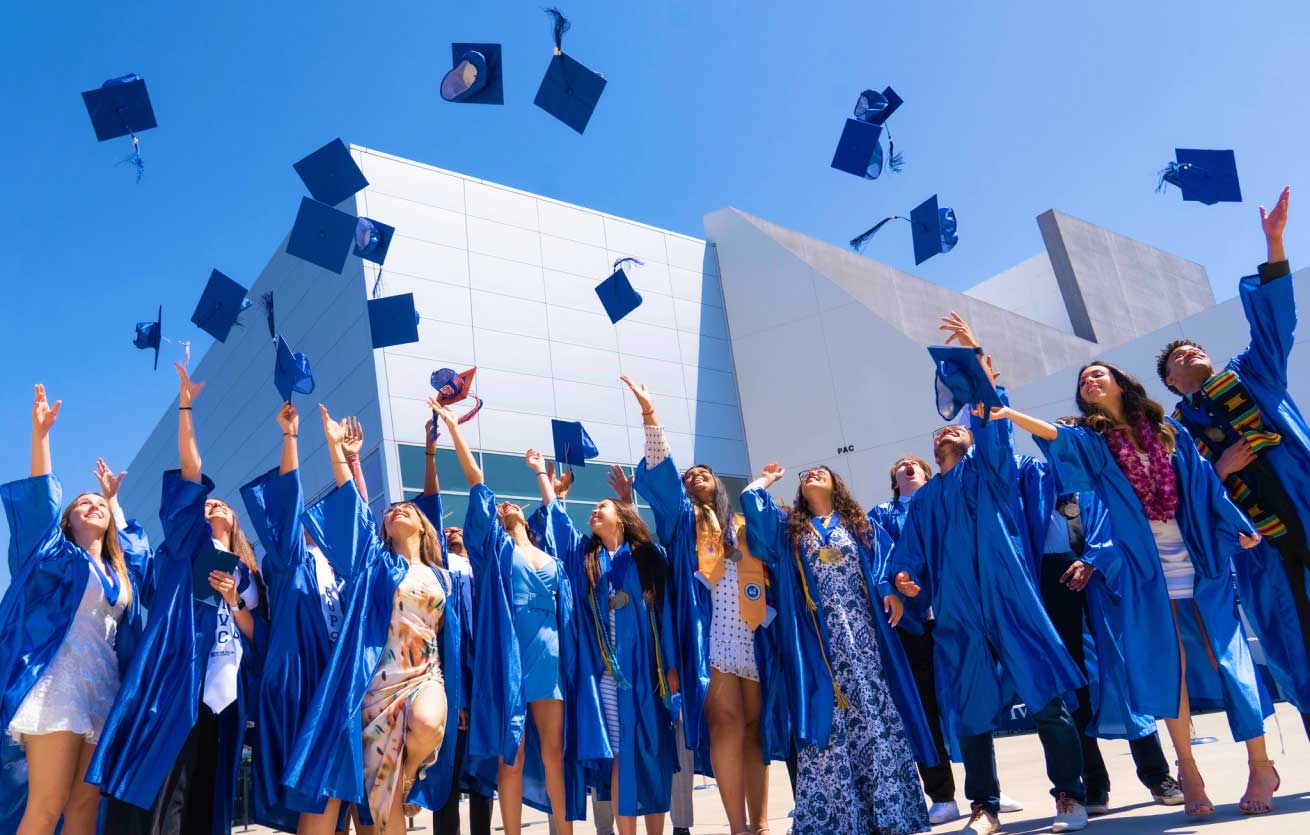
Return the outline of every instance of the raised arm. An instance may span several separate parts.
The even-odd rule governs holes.
[[[264,570],[270,576],[292,564],[298,564],[306,554],[301,516],[304,510],[304,500],[298,465],[298,446],[299,416],[294,406],[288,401],[278,411],[276,420],[284,438],[279,468],[265,473],[240,488],[240,492],[253,528],[265,550]]]
[[[1265,235],[1267,248],[1267,263],[1273,264],[1287,260],[1283,242],[1283,236],[1288,216],[1288,209],[1290,197],[1290,185],[1284,188],[1272,211],[1267,211],[1262,204],[1259,208],[1259,212],[1263,231]]]
[[[790,550],[786,532],[788,520],[787,512],[777,507],[767,490],[782,477],[785,471],[776,461],[764,467],[761,476],[748,484],[741,494],[741,504],[746,523],[747,545],[751,553],[758,557],[772,569],[787,556]]]
[[[430,408],[446,426],[451,435],[451,439],[468,485],[472,488],[484,482],[484,475],[474,458],[470,449],[460,430],[458,420],[454,413],[446,406],[439,403],[435,397],[428,397],[428,404]]]
[[[425,467],[423,495],[438,495],[440,491],[439,479],[436,464],[437,441],[439,436],[439,419],[434,416],[425,423]]]
[[[59,402],[50,407],[47,402],[44,387],[38,384],[35,388],[32,422],[32,450],[31,477],[0,485],[0,493],[10,534],[8,562],[11,577],[15,576],[23,562],[57,553],[64,540],[58,524],[62,491],[58,481],[50,472],[48,434],[58,414]]]
[[[192,414],[192,404],[204,387],[205,382],[191,382],[186,369],[179,362],[174,364],[179,380],[178,445],[182,479],[188,482],[201,483],[202,462],[195,435]]]
[[[340,488],[352,480],[352,474],[342,448],[342,443],[345,437],[345,429],[341,424],[332,419],[325,405],[320,404],[321,415],[327,450],[331,461],[331,466],[336,485]]]
[[[525,462],[529,469],[533,471],[536,479],[543,506],[548,506],[556,500],[557,496],[553,480],[547,469],[544,457],[541,453],[534,449],[529,449],[525,454]]]
[[[299,413],[290,401],[284,403],[277,415],[277,422],[283,437],[281,456],[278,471],[280,475],[285,475],[299,468],[298,449]]]
[[[627,375],[623,375],[619,378],[626,384],[636,400],[640,408],[644,426],[659,426],[652,400],[648,388],[643,384],[635,383]]]
[[[1261,205],[1260,213],[1267,246],[1268,261],[1258,267],[1258,274],[1242,278],[1239,284],[1239,294],[1250,330],[1250,344],[1232,360],[1239,373],[1259,379],[1278,388],[1287,388],[1288,361],[1295,342],[1295,332],[1297,321],[1294,289],[1283,244],[1283,232],[1287,220],[1290,191],[1290,187],[1284,189],[1274,209],[1268,212]]]
[[[357,489],[366,503],[369,499],[368,490],[364,477],[360,461],[360,453],[364,439],[362,425],[357,417],[350,416],[341,419],[340,423],[344,433],[342,444],[343,455]]]
[[[1058,429],[1055,425],[1031,416],[1007,406],[992,408],[992,420],[1002,419],[1009,420],[1016,426],[1029,432],[1036,437],[1048,441],[1056,440],[1058,433]]]
[[[49,442],[49,434],[57,418],[62,401],[57,401],[51,406],[48,402],[43,384],[36,384],[32,416],[30,476],[44,476],[52,473],[52,466]]]

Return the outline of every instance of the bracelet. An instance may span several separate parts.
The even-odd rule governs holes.
[[[656,411],[652,410],[648,411],[643,410],[641,413],[643,417],[650,417],[654,415]]]
[[[981,346],[975,346],[973,350],[979,357],[984,356],[985,352]]]
[[[426,457],[435,457],[435,451],[431,452],[425,452]]]
[[[178,409],[180,411],[188,411],[192,410],[192,407],[188,405],[189,406],[179,406]]]
[[[345,460],[342,460],[332,459],[334,464],[341,464],[346,465],[349,463]]]
[[[283,433],[283,437],[296,438],[298,438],[298,433]]]

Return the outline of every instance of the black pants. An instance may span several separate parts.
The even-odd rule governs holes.
[[[1044,753],[1047,773],[1052,785],[1051,794],[1054,798],[1064,794],[1081,803],[1088,797],[1082,775],[1082,758],[1079,733],[1063,701],[1057,697],[1037,712],[1030,712]],[[972,804],[980,805],[993,814],[999,814],[999,787],[992,732],[969,736],[962,736],[958,739],[965,770],[965,794]]]
[[[1073,554],[1057,555],[1047,554],[1042,561],[1041,592],[1045,610],[1070,655],[1083,672],[1087,672],[1084,642],[1084,622],[1088,609],[1086,590],[1074,591],[1059,581],[1074,559]],[[1089,800],[1102,801],[1110,792],[1110,779],[1097,740],[1085,733],[1093,717],[1088,686],[1077,690],[1078,706],[1072,715],[1081,737],[1085,778]],[[1171,775],[1157,732],[1130,742],[1130,748],[1137,770],[1138,779],[1148,788],[1152,788]]]
[[[460,835],[460,816],[459,812],[460,794],[459,779],[452,780],[451,792],[444,806],[433,813],[433,828],[436,835]],[[470,811],[470,832],[474,835],[489,835],[492,810],[492,798],[469,790]],[[458,733],[455,757],[455,763],[463,764],[467,740],[467,731],[461,729]]]
[[[220,717],[202,702],[199,706],[197,719],[163,784],[152,809],[145,810],[112,798],[108,798],[104,835],[205,835],[212,832],[219,755]],[[238,710],[234,702],[223,712]]]
[[[932,736],[939,764],[932,766],[917,765],[925,792],[934,803],[954,801],[956,791],[950,759],[945,745],[936,695],[933,660],[934,642],[932,634],[936,621],[929,620],[924,623],[924,635],[915,635],[902,628],[896,630],[904,648]]]

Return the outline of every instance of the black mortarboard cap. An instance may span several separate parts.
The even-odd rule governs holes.
[[[981,363],[979,355],[972,347],[937,345],[927,347],[936,365],[935,376],[936,404],[938,413],[944,420],[953,421],[962,409],[983,403],[986,409],[982,417],[984,422],[990,418],[990,408],[1003,405],[993,384]]]
[[[594,289],[612,323],[617,323],[643,303],[642,296],[635,290],[622,266],[623,262],[628,261],[640,264],[641,262],[631,258],[624,258],[615,262],[615,271]]]
[[[1171,183],[1182,191],[1184,201],[1192,201],[1210,205],[1219,202],[1242,202],[1234,152],[1230,150],[1209,150],[1176,148],[1176,161],[1169,164],[1160,174],[1160,181],[1156,191],[1162,190],[1166,183]]]
[[[315,200],[334,206],[366,187],[369,183],[341,139],[337,138],[294,164],[294,168]]]
[[[880,141],[882,129],[879,125],[848,117],[844,127],[831,163],[832,168],[867,179],[876,179],[881,173],[883,166],[883,158]]]
[[[303,198],[286,248],[287,253],[337,273],[341,273],[354,240],[357,220],[354,216],[314,199]]]
[[[586,460],[597,457],[599,453],[594,443],[580,422],[552,419],[552,430],[555,459],[559,463],[582,467],[585,466]]]
[[[134,344],[137,349],[154,349],[154,367],[157,371],[159,354],[162,338],[162,305],[159,307],[156,320],[152,322],[140,322],[136,324]]]
[[[904,101],[889,85],[881,93],[871,90],[865,90],[858,98],[854,111],[854,115],[857,119],[877,125],[883,125]]]
[[[913,243],[916,266],[935,255],[947,252],[959,241],[956,232],[957,226],[954,211],[949,208],[939,208],[937,195],[934,195],[911,211],[910,218],[913,230]]]
[[[284,338],[280,334],[276,339],[276,355],[274,381],[283,402],[290,401],[293,393],[310,394],[314,389],[314,381],[308,358],[303,353],[293,352]]]
[[[418,330],[418,315],[415,308],[413,293],[404,294],[372,299],[367,302],[370,333],[373,348],[377,349],[419,341]]]
[[[562,52],[562,35],[571,25],[558,9],[546,9],[554,22],[555,51],[535,98],[534,103],[579,133],[584,132],[606,84],[605,78]]]
[[[155,118],[144,80],[134,73],[105,81],[100,88],[82,92],[82,96],[98,140],[102,141],[140,132],[158,126]]]
[[[356,222],[354,237],[354,244],[353,255],[380,265],[384,263],[388,249],[395,231],[394,227],[366,217],[360,217]]]
[[[240,313],[251,305],[246,297],[249,290],[216,269],[213,270],[191,319],[193,323],[220,342],[225,342]]]
[[[207,539],[199,545],[200,551],[194,558],[192,570],[193,578],[193,597],[198,601],[217,607],[221,599],[218,593],[209,583],[209,574],[215,570],[230,574],[235,571],[239,560],[236,554],[221,549],[214,545],[212,540]]]
[[[482,43],[453,43],[451,47],[452,57],[452,69],[445,74],[440,85],[440,96],[447,101],[461,103],[503,104],[503,74],[501,45]]]

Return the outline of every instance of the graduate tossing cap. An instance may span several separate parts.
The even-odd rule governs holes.
[[[981,418],[984,423],[990,420],[990,408],[1003,406],[988,372],[983,365],[980,350],[964,346],[936,345],[927,348],[936,366],[935,374],[936,406],[939,414],[945,421],[953,421],[962,409],[982,403],[984,408]]]
[[[134,73],[106,80],[100,88],[86,91],[81,94],[98,141],[103,141],[123,136],[131,136],[133,154],[121,161],[131,163],[136,170],[136,179],[139,184],[144,172],[144,163],[140,155],[137,133],[154,128],[157,124],[144,79]]]
[[[858,96],[853,118],[847,119],[831,164],[832,168],[868,179],[875,179],[883,172],[884,156],[881,145],[881,134],[886,131],[888,139],[888,150],[885,159],[886,167],[897,174],[903,169],[903,156],[895,151],[894,142],[886,122],[903,102],[891,87],[887,87],[881,92],[866,90]]]
[[[1209,150],[1176,148],[1176,159],[1159,172],[1159,181],[1156,188],[1157,193],[1165,191],[1170,183],[1182,191],[1184,201],[1201,202],[1209,206],[1219,202],[1242,202],[1234,154],[1233,150]]]
[[[599,453],[594,443],[586,431],[581,422],[552,419],[552,430],[555,460],[559,463],[571,466],[585,467],[587,460],[597,457]]]
[[[265,310],[268,330],[275,345],[275,359],[274,382],[283,402],[290,402],[293,393],[309,394],[313,392],[315,386],[309,360],[303,353],[293,352],[284,338],[277,333],[274,309],[274,293],[266,292],[260,298]]]
[[[623,266],[630,263],[641,267],[644,263],[635,257],[624,257],[616,260],[613,265],[614,272],[594,289],[612,323],[616,324],[643,303],[643,299],[631,283]]]
[[[466,423],[476,415],[483,405],[482,399],[472,392],[471,388],[477,368],[476,366],[461,372],[457,372],[449,368],[441,368],[431,374],[430,384],[437,392],[437,401],[444,406],[449,406],[460,402],[469,397],[475,401],[474,407],[458,419],[458,424]],[[432,417],[437,421],[437,414]]]
[[[554,54],[533,102],[580,134],[584,132],[606,84],[605,78],[562,52],[562,36],[572,25],[557,8],[550,8],[545,11],[553,19]]]
[[[953,208],[939,208],[936,194],[911,211],[909,217],[894,215],[885,218],[849,242],[853,250],[861,252],[870,239],[885,225],[894,220],[908,221],[912,226],[913,245],[916,266],[937,254],[949,252],[958,242],[956,217]]]
[[[453,68],[443,76],[440,86],[440,96],[447,102],[503,105],[502,49],[500,44],[468,43],[452,43],[451,48]]]

